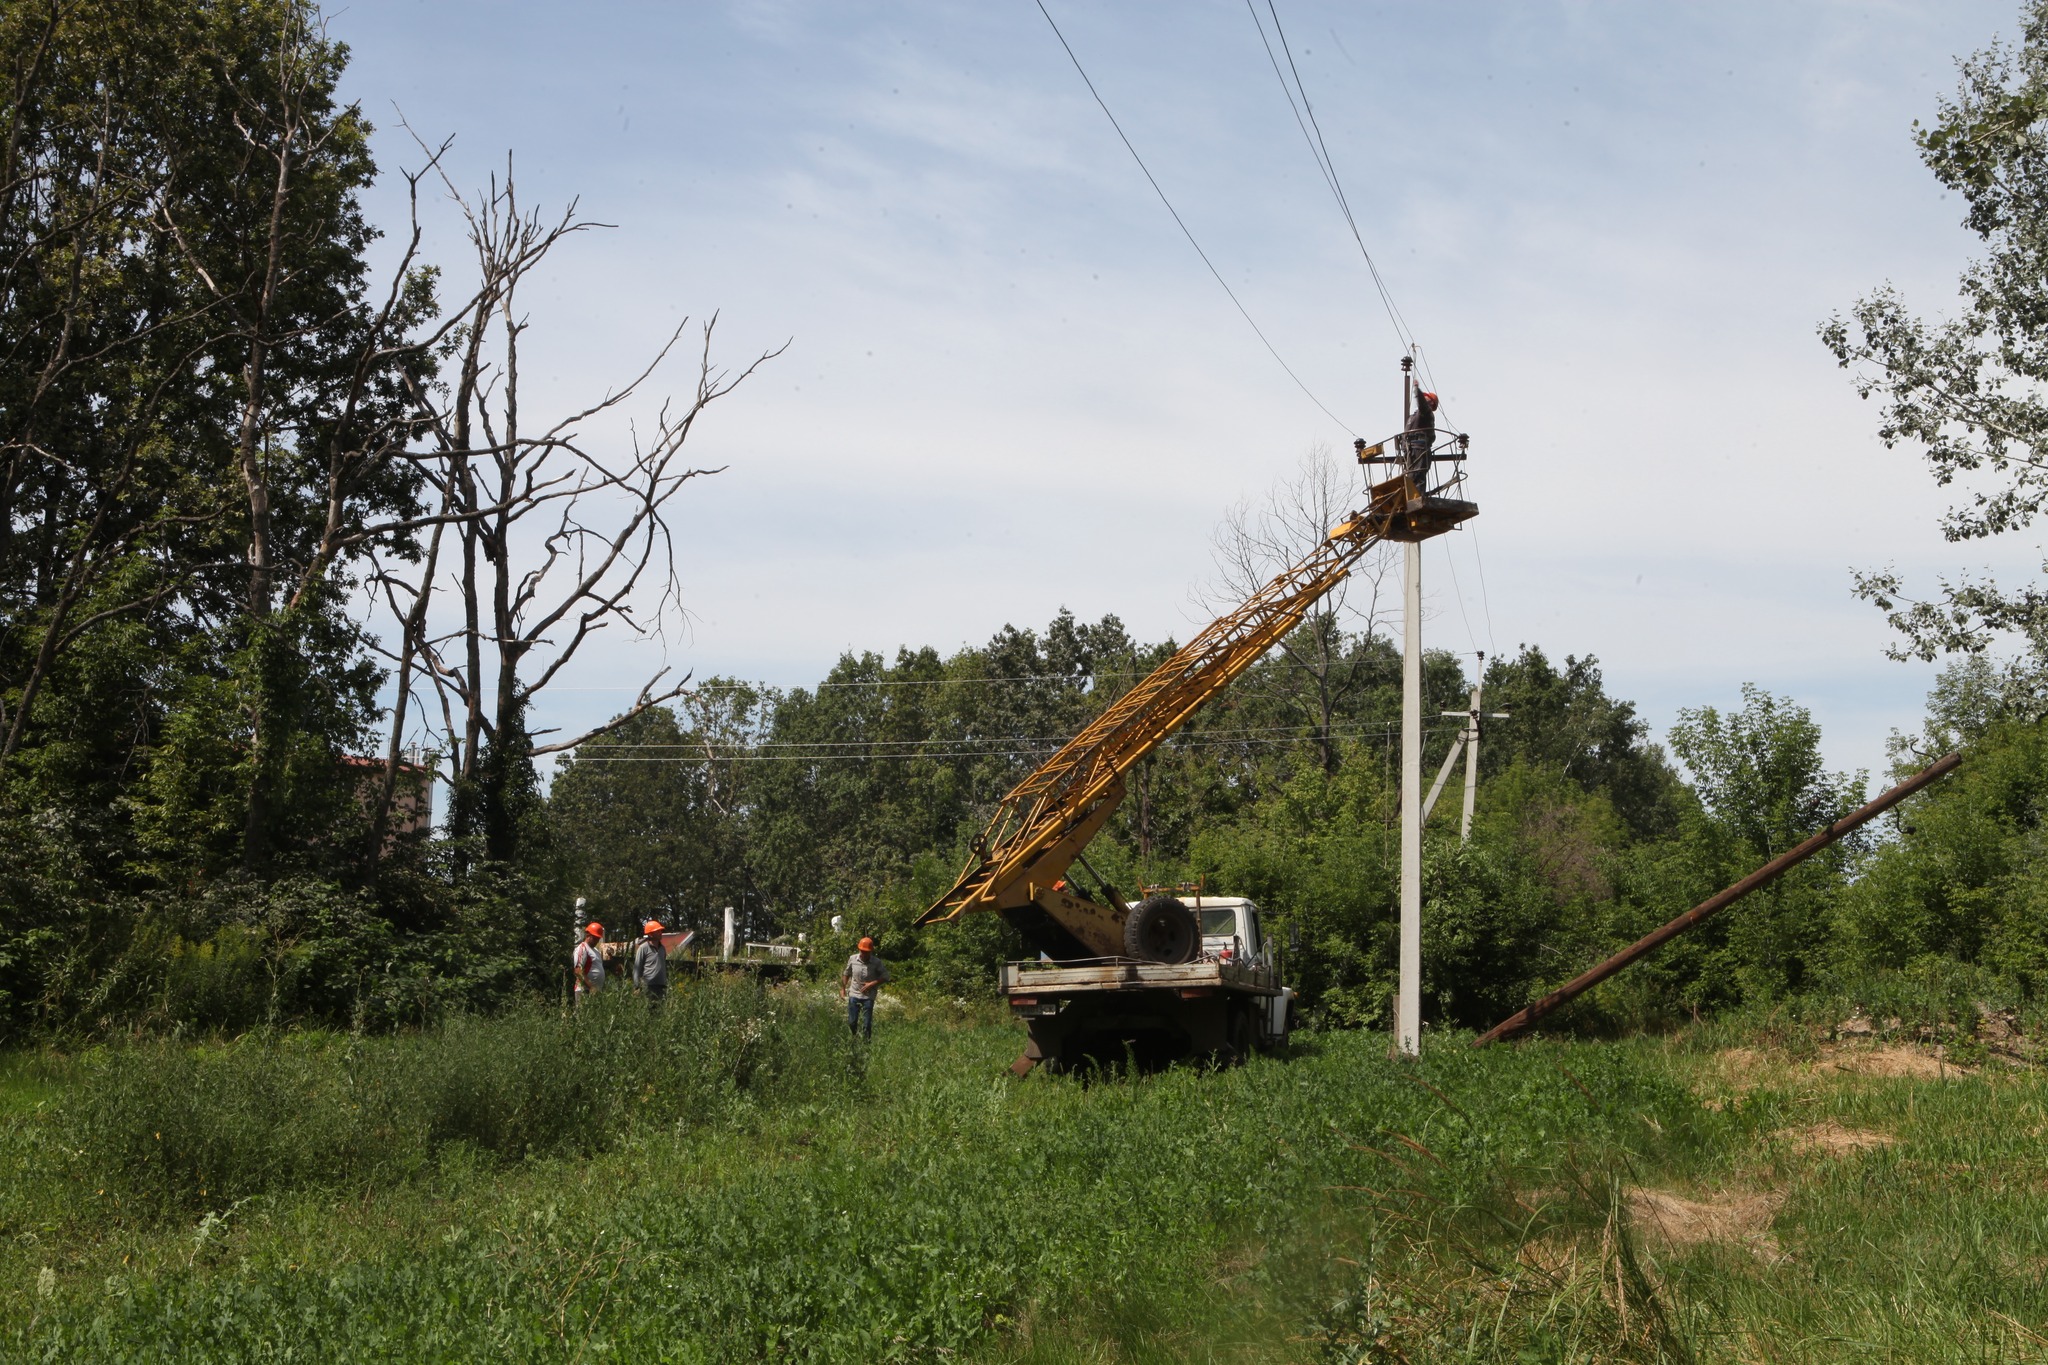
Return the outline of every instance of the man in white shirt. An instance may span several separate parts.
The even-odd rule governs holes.
[[[572,954],[572,969],[575,981],[574,992],[575,1003],[580,1005],[603,989],[605,972],[602,950],[603,930],[602,925],[594,921],[585,925],[582,936]]]

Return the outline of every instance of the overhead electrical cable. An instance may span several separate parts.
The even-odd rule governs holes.
[[[923,679],[878,679],[817,682],[797,691],[846,688],[935,687],[978,685],[1026,685],[1059,686],[1075,683],[1092,683],[1110,679],[1141,678],[1149,674],[1138,672],[1099,672],[1075,675],[1013,676],[976,676]],[[688,696],[703,693],[775,689],[776,685],[763,681],[736,681],[700,684],[689,689]],[[553,687],[555,692],[635,692],[640,690],[630,685]]]
[[[1471,544],[1474,550],[1482,601],[1482,608],[1489,641],[1489,649],[1494,651],[1494,657],[1498,658],[1498,652],[1495,644],[1483,563],[1475,527]]]
[[[612,746],[593,746],[576,752],[576,763],[665,763],[680,764],[729,763],[787,763],[810,764],[857,761],[878,762],[923,759],[935,761],[988,757],[1039,758],[1053,751],[1055,745],[1039,748],[1005,746],[974,750],[955,749],[929,753],[760,753],[751,748],[706,756],[700,751],[690,754],[613,753]],[[1249,746],[1312,744],[1319,741],[1313,734],[1297,734],[1290,737],[1213,740],[1200,736],[1180,738],[1170,742],[1173,750],[1208,749],[1231,749]],[[1354,730],[1332,730],[1327,737],[1362,741],[1377,737],[1384,741],[1394,739],[1400,731],[1398,724]],[[1429,734],[1454,733],[1459,727],[1434,722],[1425,728]]]
[[[993,736],[985,734],[955,739],[932,737],[920,739],[819,740],[760,740],[743,746],[749,751],[773,749],[854,749],[878,751],[882,749],[925,748],[941,745],[984,745],[998,741],[1015,746],[1061,745],[1071,736]],[[1299,724],[1203,729],[1180,738],[1207,741],[1221,741],[1263,736],[1302,737]],[[704,741],[689,742],[596,741],[591,747],[605,751],[682,750],[702,752]],[[1397,729],[1399,725],[1348,729],[1331,733],[1377,733],[1383,729]]]
[[[1354,436],[1359,434],[1318,398],[1285,360],[1254,319],[1192,233],[1110,110],[1042,0],[1034,0],[1097,103],[1168,212],[1217,282],[1275,360],[1314,405],[1334,422]]]
[[[1447,537],[1443,544],[1445,560],[1452,581],[1454,594],[1468,635],[1468,642],[1472,647],[1472,652],[1477,652],[1476,634],[1473,629],[1455,566],[1455,562]]]
[[[1361,252],[1390,321],[1405,350],[1414,350],[1418,344],[1366,245],[1342,187],[1305,88],[1302,83],[1273,0],[1266,1],[1282,51],[1288,56],[1287,70],[1293,74],[1293,85],[1282,71],[1253,0],[1245,0],[1267,53],[1308,146]]]
[[[1334,165],[1278,15],[1276,0],[1264,0],[1282,51],[1287,55],[1287,73],[1282,72],[1255,0],[1245,0],[1273,68],[1295,115],[1296,121],[1362,255],[1399,341],[1415,359],[1432,391],[1440,390],[1426,352],[1420,346],[1365,244]],[[1473,546],[1489,647],[1497,653],[1483,564],[1475,528]],[[1446,555],[1456,588],[1455,565],[1446,546]],[[1459,603],[1462,615],[1466,607],[1460,590]],[[1469,637],[1472,633],[1469,615],[1465,620]]]

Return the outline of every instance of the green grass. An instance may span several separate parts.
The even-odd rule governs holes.
[[[139,1047],[0,1067],[0,1250],[0,1352],[45,1360],[694,1360],[1911,1361],[2048,1359],[2029,1331],[2048,1333],[2048,1174],[2037,1154],[2048,1125],[2048,1086],[2030,1073],[1893,1081],[1776,1056],[1730,1072],[1719,1036],[1624,1044],[1541,1043],[1476,1053],[1441,1038],[1419,1067],[1389,1061],[1378,1036],[1334,1033],[1234,1070],[1108,1080],[1006,1075],[1020,1039],[1008,1022],[967,1012],[884,1015],[871,1050],[850,1044],[815,997],[681,996],[661,1022],[517,1015],[406,1039],[245,1040],[220,1047]],[[1670,1247],[1628,1216],[1638,1186],[1689,1194],[1771,1191],[1773,1260],[1740,1243]],[[1822,1157],[1778,1135],[1829,1120],[1895,1137],[1892,1146]],[[189,1125],[200,1168],[133,1158],[136,1136],[167,1116]],[[381,1149],[340,1101],[350,1075],[385,1098]],[[550,1090],[551,1063],[576,1058],[602,1073],[594,1091]],[[659,1035],[642,1047],[592,1049],[584,1035],[599,1026]],[[719,1039],[752,1029],[755,1057],[736,1071]],[[191,1118],[215,1103],[233,1122]]]

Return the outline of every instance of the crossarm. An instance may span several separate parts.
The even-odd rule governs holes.
[[[919,925],[955,918],[970,911],[1001,908],[1024,875],[1046,885],[1064,874],[1080,844],[1060,849],[1070,832],[1085,821],[1107,818],[1100,804],[1121,800],[1124,774],[1302,622],[1313,605],[1348,575],[1359,559],[1388,534],[1416,491],[1404,476],[1374,486],[1369,506],[1335,529],[1314,550],[1201,633],[1106,710],[1006,795],[975,844],[975,855],[953,886],[922,914]]]

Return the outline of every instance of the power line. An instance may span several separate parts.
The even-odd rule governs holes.
[[[1426,353],[1415,338],[1367,248],[1334,165],[1278,15],[1276,0],[1265,1],[1294,82],[1290,88],[1288,76],[1282,73],[1254,0],[1245,1],[1296,121],[1362,255],[1397,336],[1415,357],[1432,390],[1440,389]],[[1473,543],[1490,650],[1497,656],[1484,571],[1475,532]],[[1447,543],[1445,551],[1469,638],[1476,642],[1457,577],[1454,560]]]
[[[1482,598],[1482,607],[1489,638],[1489,649],[1494,651],[1494,657],[1499,657],[1495,643],[1483,565],[1475,526],[1472,540]]]
[[[693,764],[720,763],[783,763],[870,762],[919,758],[944,759],[999,757],[1029,759],[1042,757],[1048,749],[1004,748],[944,752],[931,754],[891,753],[760,754],[750,751],[731,754],[611,754],[609,746],[596,746],[597,752],[576,754],[577,764],[601,763],[614,764],[647,763]],[[1310,733],[1281,738],[1210,741],[1201,738],[1177,740],[1170,745],[1173,750],[1233,748],[1254,745],[1313,744],[1320,738]],[[1363,740],[1375,736],[1391,740],[1400,727],[1396,725],[1357,731],[1332,731],[1329,738]],[[1459,726],[1432,725],[1426,728],[1431,734],[1456,732]]]
[[[1360,250],[1397,337],[1406,349],[1413,350],[1416,345],[1413,333],[1394,301],[1382,275],[1366,247],[1329,153],[1304,85],[1300,77],[1273,0],[1267,0],[1275,31],[1288,58],[1288,70],[1293,73],[1294,83],[1290,88],[1287,76],[1282,73],[1253,0],[1245,0],[1273,68],[1311,152]],[[1296,90],[1301,101],[1296,105]]]
[[[1358,433],[1322,403],[1288,364],[1253,318],[1189,229],[1110,110],[1042,0],[1034,0],[1089,90],[1164,206],[1218,283],[1275,360],[1308,398],[1333,421],[1355,437]]]
[[[1150,676],[1150,672],[1117,671],[1066,675],[1017,676],[969,676],[932,679],[888,679],[823,681],[809,685],[809,690],[860,688],[1038,685],[1048,686],[1084,685],[1111,680],[1134,679]],[[686,695],[708,692],[756,691],[769,692],[777,689],[767,682],[736,681],[696,685]],[[550,692],[602,693],[607,692],[639,693],[640,689],[633,686],[551,686]]]
[[[1468,636],[1468,643],[1472,646],[1473,652],[1477,651],[1476,634],[1473,630],[1462,592],[1449,542],[1445,539],[1443,546],[1446,562],[1453,585],[1454,593]]]
[[[1141,672],[1100,672],[1073,675],[1007,676],[971,676],[930,679],[887,679],[824,681],[808,685],[812,689],[968,686],[973,685],[1044,685],[1055,686],[1115,679],[1141,678],[1149,675]],[[776,690],[775,685],[762,681],[735,681],[701,684],[691,688],[685,695],[713,692],[755,691],[768,692]],[[610,686],[550,687],[551,692],[639,692],[639,687],[620,685]]]
[[[986,744],[996,740],[995,736],[983,735],[978,737],[823,741],[791,740],[762,740],[745,746],[749,751],[769,748],[842,749],[916,748],[937,745],[963,745]],[[1202,729],[1180,740],[1226,741],[1244,737],[1280,735],[1299,738],[1303,728],[1298,724]],[[691,742],[595,741],[590,747],[608,752],[615,750],[704,750],[704,741]],[[1012,745],[1060,745],[1071,736],[1003,736],[1000,741]],[[1372,734],[1399,728],[1397,724],[1331,730],[1332,736]]]

